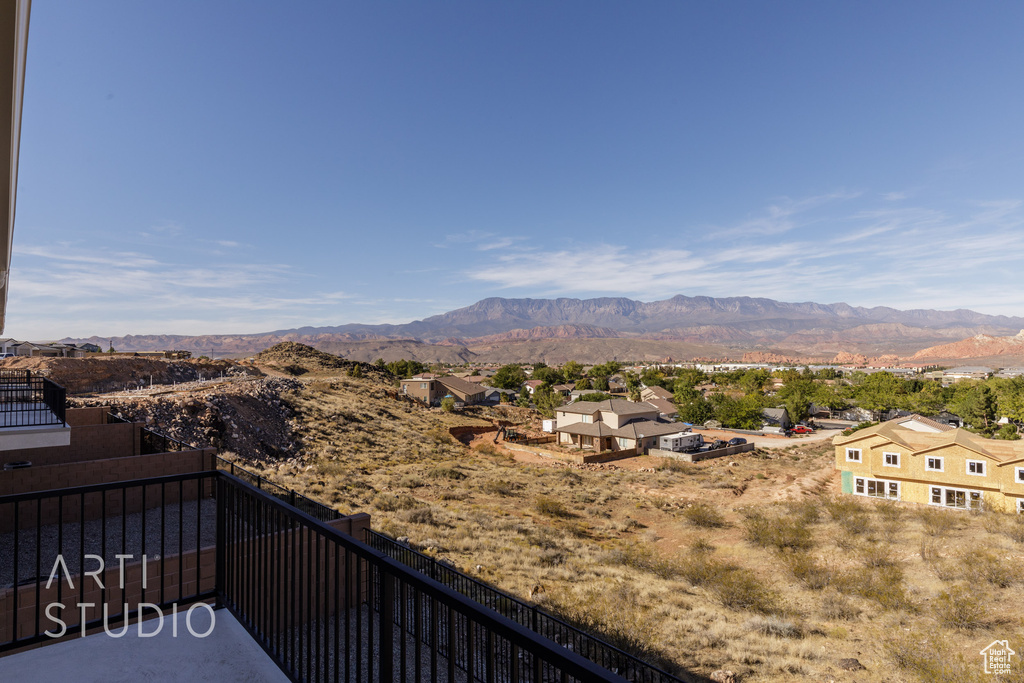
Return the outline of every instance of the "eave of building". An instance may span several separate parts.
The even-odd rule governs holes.
[[[0,332],[4,330],[15,217],[22,110],[31,0],[4,0],[0,5],[0,73],[5,81],[0,88],[0,170],[0,211],[3,217],[0,221],[0,305]]]

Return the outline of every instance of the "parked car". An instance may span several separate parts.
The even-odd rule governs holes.
[[[721,448],[725,448],[727,446],[727,442],[721,439],[715,439],[712,443],[709,450],[716,450]]]
[[[728,441],[728,445],[731,446],[743,445],[747,443],[746,439],[738,437],[734,437]]]
[[[792,434],[810,434],[814,432],[813,428],[803,425],[796,425],[789,430]]]

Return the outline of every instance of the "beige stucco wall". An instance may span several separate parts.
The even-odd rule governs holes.
[[[1002,463],[959,444],[953,444],[915,453],[878,435],[874,435],[835,447],[836,468],[842,471],[851,472],[853,476],[899,482],[901,501],[931,504],[931,488],[936,486],[982,492],[985,509],[1015,513],[1018,499],[1024,499],[1024,482],[1017,482],[1016,467],[1024,467],[1024,462]],[[985,462],[985,475],[968,474],[967,469],[967,460]],[[943,471],[933,471],[925,468],[929,457],[942,457]],[[861,462],[847,461],[847,450],[851,448],[861,449]],[[899,454],[899,467],[885,465],[885,453]]]

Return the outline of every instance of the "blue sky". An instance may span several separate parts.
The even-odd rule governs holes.
[[[736,296],[1024,315],[1024,134],[1023,3],[611,2],[63,2],[36,0],[30,33],[18,200],[6,335],[35,339],[88,335],[246,333],[301,326],[410,321],[470,304],[484,297],[625,296],[646,301],[684,295]]]

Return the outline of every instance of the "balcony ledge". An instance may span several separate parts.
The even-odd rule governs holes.
[[[146,682],[151,681],[192,683],[196,681],[288,683],[289,679],[226,608],[215,611],[215,627],[207,637],[199,638],[188,633],[184,608],[174,621],[168,613],[159,633],[152,637],[138,637],[138,623],[133,621],[124,637],[114,638],[102,632],[81,638],[75,637],[65,641],[0,658],[0,680],[28,683],[60,680],[87,683],[110,683],[114,681]],[[209,611],[198,607],[191,619],[193,630],[201,634],[209,629]],[[143,633],[156,631],[157,619],[143,621]],[[172,625],[177,622],[177,637],[173,637]],[[120,630],[120,623],[110,626],[115,633]]]

